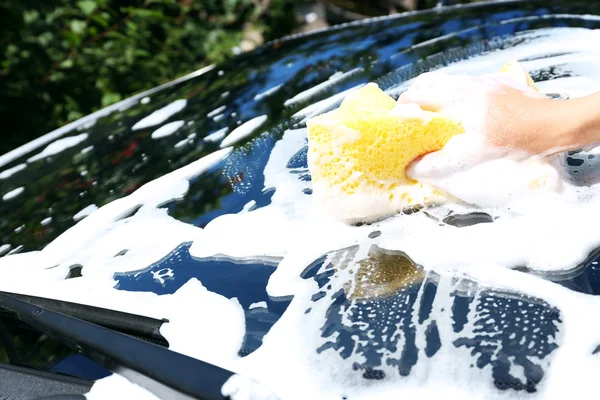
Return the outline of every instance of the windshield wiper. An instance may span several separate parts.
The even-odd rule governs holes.
[[[160,336],[156,322],[165,322],[144,317],[72,303],[67,303],[49,299],[0,292],[0,308],[15,314],[19,319],[81,353],[105,368],[121,375],[151,392],[160,398],[177,399],[226,399],[221,393],[221,386],[232,376],[233,372],[170,350],[166,348],[108,328],[94,324],[83,319],[93,319],[97,322],[128,327],[129,332],[154,332]],[[110,313],[95,317],[83,313],[83,309],[96,311],[103,310]],[[67,314],[70,310],[81,317],[81,319]],[[143,321],[139,326],[133,326],[135,321]],[[131,316],[132,320],[128,322],[123,320]],[[66,313],[56,312],[60,310]]]
[[[4,294],[47,309],[53,311],[67,315],[107,328],[145,340],[164,347],[168,347],[168,342],[160,333],[160,326],[169,320],[164,319],[160,320],[152,318],[98,307],[52,299],[8,292],[0,291],[0,294]],[[11,312],[0,309],[0,315]]]

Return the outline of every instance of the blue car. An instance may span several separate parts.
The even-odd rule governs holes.
[[[600,2],[516,0],[443,5],[432,9],[343,24],[329,29],[283,38],[105,108],[0,156],[0,399],[63,399],[132,396],[169,399],[278,398],[395,398],[400,392],[420,399],[445,395],[458,398],[550,398],[552,370],[567,332],[562,308],[537,293],[520,292],[473,277],[453,276],[423,268],[408,252],[387,250],[383,244],[389,222],[364,223],[338,230],[309,224],[297,217],[311,208],[312,192],[305,121],[339,106],[345,96],[372,81],[396,99],[406,88],[405,83],[421,73],[445,67],[477,73],[502,66],[486,64],[486,55],[517,57],[546,96],[562,100],[579,94],[573,85],[582,76],[564,57],[568,55],[593,58],[595,30],[600,27]],[[541,271],[513,264],[510,272],[554,290],[590,298],[600,293],[600,273],[595,250],[567,271]],[[497,222],[488,212],[474,212],[439,216],[427,208],[414,208],[400,216],[427,212],[438,224],[460,230]],[[575,171],[594,157],[574,153],[565,155],[566,168]],[[587,349],[590,357],[600,351],[599,342]]]

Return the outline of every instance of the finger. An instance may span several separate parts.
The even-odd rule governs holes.
[[[451,82],[453,77],[445,73],[441,72],[428,72],[420,75],[414,79],[410,86],[411,89],[421,89],[430,88],[438,86],[443,85],[448,82]]]
[[[468,77],[462,76],[452,76],[438,71],[433,73],[427,73],[419,76],[409,88],[408,90],[401,94],[398,100],[399,103],[414,103],[419,105],[423,109],[434,111],[438,111],[443,108],[463,101],[463,94],[467,92],[472,85],[472,81]]]
[[[525,78],[521,79],[511,75],[501,73],[499,74],[493,74],[485,75],[485,78],[492,81],[519,91],[532,97],[546,97],[535,89],[529,86]]]
[[[427,154],[419,159],[413,161],[406,170],[406,174],[412,179],[426,181],[433,179],[443,178],[449,176],[478,164],[484,156],[483,136],[475,136],[466,134],[453,137],[441,150]]]
[[[426,110],[433,111],[437,111],[445,106],[444,102],[440,100],[440,96],[433,92],[429,90],[408,90],[400,95],[397,103],[406,104],[415,104],[419,105],[421,109]]]

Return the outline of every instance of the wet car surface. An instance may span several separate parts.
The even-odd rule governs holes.
[[[367,82],[376,81],[385,89],[435,67],[485,49],[492,39],[528,30],[549,27],[600,28],[600,20],[579,18],[577,14],[600,14],[600,3],[544,1],[508,2],[435,10],[356,23],[273,42],[191,78],[124,104],[111,113],[75,126],[61,138],[78,137],[56,153],[39,148],[4,164],[0,171],[15,171],[0,179],[1,242],[3,255],[41,249],[84,217],[80,211],[102,206],[135,191],[140,186],[219,149],[224,135],[263,115],[259,128],[237,142],[231,154],[192,181],[184,198],[161,205],[170,216],[202,228],[219,216],[268,206],[277,187],[265,187],[263,171],[273,148],[286,129],[304,128],[306,117],[311,115],[310,105]],[[415,342],[425,342],[425,355],[432,358],[440,349],[439,329],[450,329],[457,334],[466,333],[452,344],[470,349],[476,360],[470,368],[490,368],[495,387],[534,393],[545,372],[529,358],[533,356],[543,359],[559,346],[546,338],[556,339],[561,325],[560,311],[538,298],[504,293],[467,281],[460,290],[449,294],[453,299],[451,319],[436,320],[433,306],[438,289],[439,277],[423,274],[406,255],[383,251],[374,245],[362,267],[375,272],[382,292],[356,294],[354,299],[333,278],[353,249],[339,249],[307,266],[301,278],[315,281],[320,289],[311,296],[315,305],[326,303],[325,323],[319,333],[326,343],[313,350],[318,353],[333,351],[345,360],[358,353],[364,361],[349,366],[367,380],[382,380],[387,376],[380,366],[394,366],[400,376],[408,376],[418,360]],[[198,278],[208,289],[229,298],[237,298],[245,312],[246,334],[238,355],[245,357],[261,347],[263,337],[286,311],[291,299],[268,297],[265,287],[278,262],[239,262],[222,259],[193,259],[188,250],[191,243],[182,243],[163,258],[139,271],[115,274],[117,290],[148,291],[163,295],[173,293],[191,278]],[[594,253],[575,273],[556,282],[577,291],[594,295],[600,292],[600,277]],[[312,195],[305,147],[288,160],[287,169],[305,184],[304,195]],[[158,125],[135,129],[135,124],[152,113],[184,99],[186,105]],[[557,79],[562,72],[547,70],[533,74],[534,81]],[[366,321],[377,321],[368,338],[361,328]],[[157,134],[157,128],[173,122],[174,133]],[[74,265],[66,278],[77,279],[83,266]],[[515,365],[523,368],[524,381],[510,374]],[[530,332],[519,320],[530,319]],[[401,350],[393,335],[403,336]],[[446,50],[463,49],[459,56]],[[23,187],[14,197],[5,195]],[[252,306],[264,300],[266,308]],[[306,318],[316,311],[306,308]],[[115,258],[128,255],[126,249]],[[491,357],[501,351],[501,357]]]

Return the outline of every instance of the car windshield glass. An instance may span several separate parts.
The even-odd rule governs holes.
[[[592,29],[600,28],[600,5],[581,2],[528,1],[462,6],[366,21],[274,42],[196,75],[125,101],[107,111],[84,118],[56,137],[47,136],[43,145],[0,156],[1,233],[0,244],[1,289],[168,320],[159,330],[173,350],[252,377],[282,395],[326,393],[342,396],[386,389],[401,380],[415,387],[422,382],[465,383],[493,398],[508,390],[529,394],[543,390],[551,363],[564,338],[564,308],[538,290],[529,292],[516,282],[495,283],[480,276],[458,275],[420,265],[410,251],[390,245],[386,238],[398,233],[388,220],[350,226],[326,225],[311,213],[312,179],[308,166],[307,119],[337,108],[344,96],[373,81],[395,99],[419,73],[444,68],[454,73],[481,74],[495,71],[512,57],[521,60],[544,95],[560,100],[594,91],[595,70],[583,64],[600,65]],[[16,359],[10,345],[0,346],[0,360],[93,380],[108,373],[71,351],[0,311],[0,328],[9,332],[21,358]],[[534,271],[522,266],[510,266],[526,280],[538,277],[574,297],[600,293],[596,253],[568,271]],[[405,211],[436,225],[461,230],[496,221],[492,212],[459,211],[433,207]],[[577,179],[580,162],[589,153],[573,153],[563,164]],[[438,359],[450,373],[429,374]]]

